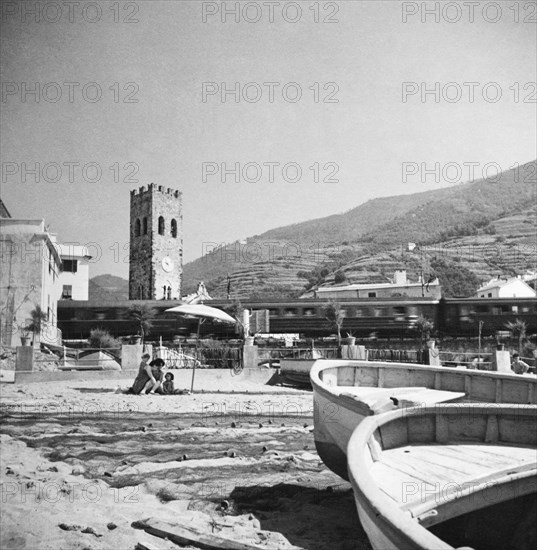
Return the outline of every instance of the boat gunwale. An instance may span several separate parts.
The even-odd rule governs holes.
[[[534,385],[537,392],[537,376],[530,377],[513,373],[506,373],[494,371],[484,371],[468,369],[460,369],[452,367],[441,367],[408,363],[374,362],[363,360],[338,359],[334,360],[319,359],[315,361],[310,370],[310,380],[314,393],[319,392],[331,400],[334,398],[341,399],[350,404],[355,411],[360,401],[354,397],[342,395],[347,387],[369,387],[382,389],[378,386],[331,386],[323,382],[320,375],[324,370],[343,368],[375,367],[379,369],[397,368],[409,370],[420,370],[437,373],[454,374],[464,377],[486,378],[496,380],[522,381]],[[502,403],[502,401],[481,401],[481,403]]]
[[[394,421],[407,417],[444,414],[465,415],[471,410],[471,414],[493,415],[510,414],[517,415],[522,411],[524,415],[537,417],[537,405],[497,404],[495,408],[479,403],[466,403],[464,404],[438,404],[431,406],[399,409],[368,417],[361,422],[351,435],[347,448],[347,466],[350,479],[358,506],[363,508],[370,520],[383,525],[382,531],[384,535],[389,532],[393,533],[398,541],[405,540],[405,545],[401,548],[446,550],[454,548],[432,533],[414,517],[410,511],[404,509],[379,489],[370,471],[370,467],[366,459],[366,450],[372,437],[380,427]],[[510,481],[514,477],[504,475],[496,481],[501,486],[501,480]],[[534,471],[529,471],[518,477],[530,478],[535,476]]]

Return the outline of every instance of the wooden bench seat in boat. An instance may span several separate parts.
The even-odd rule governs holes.
[[[516,484],[517,478],[524,475],[529,470],[534,470],[537,453],[536,449],[504,445],[481,444],[475,443],[409,445],[383,451],[379,460],[371,465],[371,473],[378,485],[379,489],[400,506],[401,510],[408,512],[425,526],[445,521],[454,515],[459,515],[462,508],[477,509],[521,495],[525,492]],[[512,480],[512,490],[505,484],[500,491],[493,486],[502,478]]]
[[[345,398],[350,398],[358,405],[362,413],[367,416],[405,407],[422,406],[426,406],[453,401],[464,398],[466,394],[463,392],[429,389],[424,387],[406,387],[384,388],[351,386],[347,387],[341,387],[341,391],[340,395]]]

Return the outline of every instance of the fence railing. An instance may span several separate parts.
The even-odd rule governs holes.
[[[259,347],[258,352],[259,362],[268,361],[276,363],[282,359],[300,360],[317,359],[338,359],[338,347],[318,348],[300,348],[296,347],[274,348],[269,348]]]
[[[424,350],[419,349],[415,350],[380,349],[368,348],[367,351],[369,361],[390,362],[413,363],[421,364],[424,362],[425,356]]]
[[[491,370],[492,366],[492,353],[485,353],[477,354],[474,352],[458,352],[440,351],[440,355],[441,361],[444,366],[464,366],[471,369],[484,370]],[[521,360],[528,364],[531,367],[535,368],[537,361],[535,357],[521,357]]]
[[[166,362],[166,367],[174,369],[179,368],[226,368],[235,369],[243,365],[243,357],[242,346],[232,346],[228,345],[212,346],[201,346],[181,345],[167,348],[157,348],[156,354]]]
[[[460,366],[465,366],[466,368],[480,370],[491,370],[492,366],[492,353],[485,353],[477,354],[474,352],[460,352],[440,351],[440,359],[443,366],[453,367]]]
[[[167,368],[173,369],[190,368],[223,368],[238,369],[244,365],[242,344],[220,344],[218,345],[183,344],[175,346],[154,348],[155,356],[164,359]],[[91,349],[87,348],[77,349],[45,344],[41,346],[42,353],[33,355],[37,370],[121,370],[121,348]],[[311,348],[307,347],[258,347],[259,364],[278,368],[281,359],[300,360],[337,359],[341,357],[338,347]],[[492,353],[459,352],[449,351],[439,351],[441,365],[450,367],[463,366],[470,369],[492,370]],[[369,361],[395,362],[425,364],[427,350],[405,350],[368,348],[366,353]],[[521,357],[535,372],[537,362],[535,357]]]

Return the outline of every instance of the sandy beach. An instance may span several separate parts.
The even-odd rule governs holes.
[[[127,380],[79,380],[26,384],[1,384],[1,467],[2,499],[1,544],[2,549],[82,549],[179,548],[177,544],[165,538],[159,530],[180,526],[183,533],[199,535],[199,543],[183,544],[185,548],[210,547],[204,537],[230,541],[230,548],[368,550],[369,545],[357,518],[350,486],[327,469],[316,454],[312,434],[313,420],[311,391],[279,386],[270,386],[231,377],[204,383],[194,394],[171,396],[135,396],[115,392],[128,386]]]

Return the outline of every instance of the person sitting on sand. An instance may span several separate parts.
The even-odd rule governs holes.
[[[165,379],[162,385],[161,390],[162,388],[162,393],[167,394],[173,394],[175,393],[174,384],[174,377],[173,373],[169,372],[168,371],[165,375]]]
[[[184,395],[191,393],[187,390],[174,389],[174,375],[170,372],[165,373],[165,379],[161,386],[158,390],[158,393],[165,395]]]
[[[514,352],[513,357],[513,361],[511,367],[512,370],[517,374],[524,374],[528,372],[530,368],[530,366],[520,359],[519,354]]]
[[[152,372],[151,368],[148,363],[148,362],[151,357],[149,353],[144,353],[141,358],[142,360],[140,364],[138,373],[135,379],[131,388],[126,392],[138,395],[143,391],[148,381],[153,380],[153,384],[155,381]]]
[[[164,376],[162,369],[165,365],[164,359],[158,358],[150,362],[149,366],[151,373],[151,377],[146,383],[142,391],[149,394],[153,394],[157,392],[162,393],[161,386],[163,382]]]

